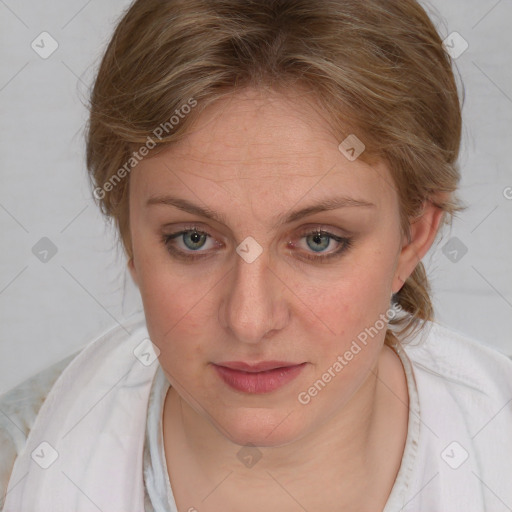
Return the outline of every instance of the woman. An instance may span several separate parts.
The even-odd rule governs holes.
[[[434,322],[427,278],[421,261],[446,222],[461,208],[456,198],[461,122],[459,98],[450,60],[430,19],[415,1],[198,0],[135,1],[119,23],[100,66],[91,99],[86,161],[101,210],[116,222],[132,276],[141,293],[145,313],[101,336],[82,351],[3,397],[2,457],[5,511],[241,511],[271,510],[452,511],[510,510],[512,494],[508,484],[512,475],[512,363],[504,356]]]

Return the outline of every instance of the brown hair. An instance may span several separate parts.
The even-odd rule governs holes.
[[[96,199],[105,215],[114,219],[127,256],[132,257],[128,209],[129,170],[136,164],[144,146],[160,149],[183,137],[191,123],[205,107],[222,97],[248,86],[282,88],[296,85],[311,91],[341,141],[353,133],[364,142],[366,149],[360,158],[365,160],[382,159],[388,164],[400,199],[403,231],[408,234],[409,221],[417,215],[426,200],[431,200],[444,211],[443,222],[450,223],[454,213],[462,208],[454,196],[460,177],[457,163],[461,134],[461,105],[450,59],[432,22],[422,7],[413,0],[179,0],[135,0],[118,23],[101,63],[90,98],[90,114],[86,144],[86,160]],[[390,321],[406,337],[434,316],[424,264],[419,263],[394,298],[407,315]],[[393,338],[388,330],[387,343]]]

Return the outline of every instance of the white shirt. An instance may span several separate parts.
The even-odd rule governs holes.
[[[423,335],[395,347],[405,369],[409,395],[409,420],[406,444],[399,472],[383,512],[474,512],[503,512],[512,510],[512,361],[496,351],[438,324],[429,323]],[[42,403],[56,379],[74,357],[74,355],[0,396],[0,511],[15,458],[22,449]],[[156,371],[149,396],[142,470],[146,495],[144,505],[145,512],[177,512],[165,460],[162,427],[163,406],[169,383],[160,367]]]

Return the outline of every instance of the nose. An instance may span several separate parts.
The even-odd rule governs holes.
[[[265,251],[254,261],[249,263],[237,255],[234,269],[228,278],[229,283],[219,309],[219,320],[222,326],[229,331],[237,341],[247,344],[255,344],[259,343],[286,326],[289,320],[289,310],[284,295],[286,286],[269,264],[269,260]]]

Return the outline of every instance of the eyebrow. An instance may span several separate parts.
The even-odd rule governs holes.
[[[333,210],[345,207],[375,207],[376,205],[369,202],[348,197],[343,196],[341,197],[327,198],[307,207],[292,212],[288,214],[284,214],[279,215],[273,219],[276,224],[288,224],[296,221],[313,214],[325,211]],[[163,196],[155,196],[148,199],[146,206],[157,205],[164,205],[173,206],[183,211],[211,219],[223,224],[228,225],[227,218],[221,213],[206,207],[199,206],[187,200],[169,195]]]

